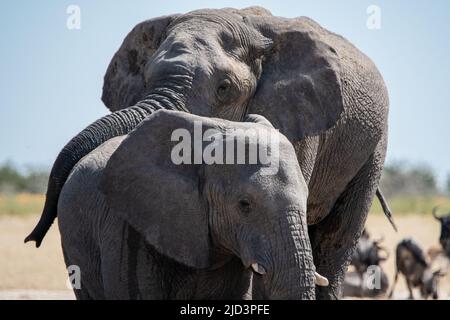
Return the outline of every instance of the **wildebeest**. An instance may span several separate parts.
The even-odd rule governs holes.
[[[438,281],[439,277],[445,275],[439,270],[432,270],[431,265],[427,260],[421,247],[416,241],[410,238],[406,238],[399,242],[396,249],[396,272],[394,282],[389,296],[391,298],[398,278],[399,273],[404,275],[409,292],[409,298],[414,299],[412,288],[419,287],[421,295],[424,299],[431,297],[434,299],[438,299]]]
[[[355,271],[346,273],[343,288],[343,297],[364,297],[368,298],[371,297],[376,297],[384,294],[387,292],[389,285],[388,278],[386,274],[380,266],[370,266],[368,270],[361,275]]]
[[[381,262],[387,260],[389,255],[387,249],[381,246],[380,244],[384,239],[372,240],[366,230],[364,230],[352,257],[351,265],[355,268],[355,272],[347,272],[344,282],[343,291],[343,296],[370,297],[374,297],[386,292],[389,286],[388,278],[380,265]],[[377,280],[374,276],[379,277]],[[383,251],[383,255],[379,254]]]
[[[448,215],[439,216],[437,215],[437,211],[438,207],[434,207],[432,213],[434,218],[440,222],[441,224],[440,243],[447,256],[450,257],[450,212],[446,214]]]
[[[351,263],[355,268],[357,272],[361,275],[366,271],[369,266],[376,265],[380,265],[380,262],[387,260],[389,256],[389,254],[386,248],[379,244],[383,241],[383,237],[377,240],[372,240],[365,229],[362,235],[353,254]],[[384,256],[379,253],[384,252]]]

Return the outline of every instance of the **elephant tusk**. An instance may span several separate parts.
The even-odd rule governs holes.
[[[265,268],[260,265],[261,264],[256,263],[252,263],[251,266],[254,272],[258,273],[258,274],[262,275],[266,274],[266,272]]]
[[[329,284],[329,282],[327,278],[320,275],[319,273],[315,272],[315,284],[319,286],[328,286]]]

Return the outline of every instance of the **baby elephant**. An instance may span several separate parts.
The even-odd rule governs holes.
[[[160,110],[150,116],[128,135],[111,139],[87,155],[75,166],[63,188],[58,205],[58,217],[66,266],[77,265],[81,271],[81,289],[73,289],[78,299],[233,299],[248,298],[313,299],[315,295],[315,284],[326,285],[328,281],[316,273],[307,230],[306,213],[307,187],[300,170],[293,145],[262,116],[249,115],[244,123],[202,117],[180,112]]]
[[[427,260],[422,249],[417,242],[412,239],[408,238],[399,242],[396,249],[396,272],[394,282],[389,297],[392,297],[395,285],[397,281],[399,272],[404,275],[409,292],[409,298],[414,299],[412,288],[417,286],[420,290],[421,296],[425,299],[431,297],[434,299],[438,299],[438,278],[445,275],[439,270],[433,271],[431,265]]]

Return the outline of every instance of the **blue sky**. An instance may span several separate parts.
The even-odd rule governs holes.
[[[87,125],[108,112],[100,100],[104,72],[112,56],[126,35],[136,23],[152,17],[208,7],[246,7],[252,5],[263,5],[275,15],[290,17],[309,16],[327,28],[346,37],[370,57],[376,64],[383,75],[389,91],[391,105],[389,121],[390,131],[388,154],[388,161],[403,160],[420,163],[427,163],[438,173],[441,183],[450,171],[450,107],[450,1],[397,0],[381,1],[369,0],[261,1],[105,1],[23,1],[17,0],[0,3],[0,99],[0,163],[9,159],[21,166],[30,165],[50,166],[60,150],[68,140]],[[70,30],[66,28],[67,8],[72,3],[81,8],[81,30]],[[381,30],[369,30],[366,25],[368,15],[366,11],[369,5],[378,5],[381,10]]]

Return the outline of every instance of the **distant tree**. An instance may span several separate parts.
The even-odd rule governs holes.
[[[423,194],[436,194],[438,190],[437,189],[436,178],[434,173],[430,167],[426,166],[419,166],[414,168],[410,169],[409,174],[411,177],[411,183],[414,183],[416,193]]]
[[[5,192],[18,192],[23,191],[26,187],[26,183],[24,177],[22,176],[11,162],[5,162],[0,168],[0,191]]]
[[[448,175],[447,173],[446,186],[446,191],[449,196],[450,196],[450,172]]]
[[[48,170],[42,168],[32,167],[28,167],[25,173],[23,173],[14,166],[14,164],[10,162],[7,162],[0,166],[0,193],[15,193],[20,192],[41,193],[45,193],[49,174]]]
[[[48,183],[49,171],[46,169],[42,168],[30,167],[29,169],[28,167],[28,172],[25,179],[26,185],[26,191],[32,193],[40,193],[42,194],[46,192],[47,184]]]
[[[395,162],[386,165],[383,172],[381,180],[381,186],[386,195],[389,197],[400,195],[409,195],[418,196],[433,195],[438,193],[438,191],[435,174],[431,168],[425,165],[411,165],[405,162]]]

